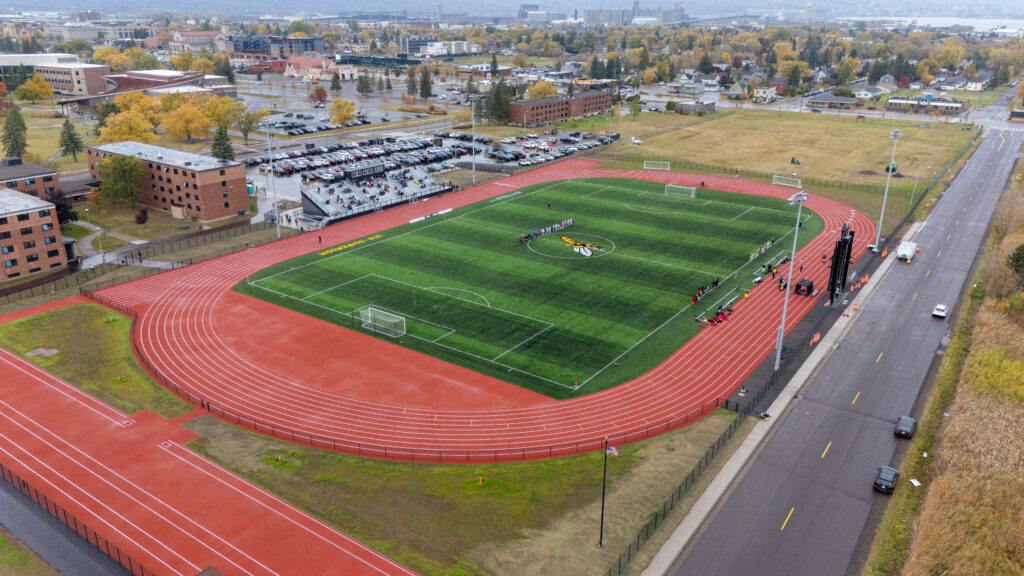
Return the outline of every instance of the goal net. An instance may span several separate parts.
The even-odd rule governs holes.
[[[666,161],[654,161],[644,160],[643,165],[643,169],[648,170],[657,170],[670,171],[670,162]]]
[[[696,198],[696,187],[667,184],[665,187],[665,196],[672,196],[690,198]]]
[[[773,175],[772,185],[776,185],[798,189],[802,189],[801,180],[798,178],[781,176],[777,175]]]
[[[405,317],[395,314],[371,306],[367,306],[359,309],[359,312],[362,328],[370,330],[395,338],[406,335],[406,326]]]

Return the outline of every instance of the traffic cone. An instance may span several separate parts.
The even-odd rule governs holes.
[[[483,482],[482,477],[480,477],[478,483],[478,485],[483,485]]]

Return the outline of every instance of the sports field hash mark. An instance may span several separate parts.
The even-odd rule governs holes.
[[[777,250],[750,261],[750,253],[768,240],[782,241],[792,230],[795,212],[784,200],[701,189],[695,191],[696,198],[665,194],[663,183],[604,178],[564,181],[528,187],[497,201],[484,201],[450,213],[384,232],[380,238],[324,255],[311,254],[268,268],[235,289],[362,332],[358,311],[369,306],[406,320],[402,345],[557,398],[565,398],[604,389],[638,375],[655,366],[699,330],[693,318],[711,304],[735,298]],[[821,220],[813,214],[806,219],[800,239],[805,242],[821,231]],[[575,224],[515,245],[524,235],[570,219]],[[721,285],[696,306],[691,302],[699,287],[710,285],[717,277]],[[593,246],[590,256],[573,248],[575,243]]]

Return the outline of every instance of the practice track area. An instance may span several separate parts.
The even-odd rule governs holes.
[[[751,290],[750,297],[737,302],[729,321],[703,330],[650,372],[616,387],[584,397],[559,402],[408,349],[231,291],[232,286],[265,267],[315,250],[381,233],[417,218],[504,194],[534,184],[563,179],[617,177],[656,181],[784,198],[794,190],[739,179],[663,172],[595,169],[593,161],[573,159],[454,193],[338,224],[324,229],[98,291],[100,299],[138,312],[134,335],[138,353],[158,379],[195,404],[228,421],[286,439],[347,452],[381,457],[436,461],[509,461],[571,454],[600,448],[607,436],[613,443],[637,440],[673,429],[709,413],[732,393],[773,347],[782,309],[783,293],[769,281]],[[796,262],[805,269],[796,277],[812,279],[819,288],[827,285],[828,269],[820,255],[830,253],[842,225],[849,222],[856,233],[855,255],[862,254],[875,227],[868,217],[837,201],[811,194],[805,205],[824,219],[824,231],[799,251]],[[822,298],[790,297],[788,329],[793,327]]]

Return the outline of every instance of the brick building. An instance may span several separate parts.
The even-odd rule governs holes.
[[[203,221],[213,220],[246,212],[249,206],[246,182],[245,168],[241,163],[233,161],[222,161],[212,157],[130,141],[86,147],[86,152],[90,175],[99,180],[97,165],[106,158],[114,156],[133,156],[140,159],[144,174],[140,180],[141,186],[139,202],[145,205],[167,211],[177,218],[196,218]]]
[[[25,275],[66,265],[66,259],[55,208],[53,204],[30,195],[0,187],[0,261],[4,262],[0,270],[0,281],[20,277]]]
[[[56,193],[58,186],[58,175],[56,171],[45,167],[25,162],[18,158],[5,158],[0,161],[0,186],[15,190],[44,199],[49,195]]]
[[[588,91],[569,96],[559,96],[548,98],[515,102],[510,103],[508,109],[508,124],[533,126],[551,122],[556,122],[572,118],[578,118],[608,111],[612,108],[612,97],[610,91]]]
[[[105,77],[111,73],[108,65],[80,63],[70,63],[68,64],[42,65],[35,66],[35,70],[51,85],[55,93],[77,95],[93,95],[104,91],[108,88]]]

